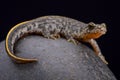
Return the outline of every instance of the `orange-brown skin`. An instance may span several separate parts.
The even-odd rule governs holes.
[[[98,38],[104,34],[105,34],[107,30],[106,29],[106,25],[104,23],[100,24],[95,24],[92,22],[91,22],[87,24],[73,19],[61,16],[44,16],[30,21],[24,22],[21,23],[13,27],[9,32],[6,38],[6,50],[8,54],[12,59],[18,63],[25,63],[34,62],[38,60],[36,59],[27,59],[18,57],[14,55],[14,45],[18,39],[19,39],[23,36],[30,33],[32,34],[35,33],[42,35],[47,38],[51,38],[54,39],[62,37],[66,38],[69,41],[71,41],[76,44],[78,41],[82,41],[90,43],[94,49],[95,53],[102,59],[103,63],[104,61],[107,65],[108,63],[103,56],[96,41],[94,39]]]

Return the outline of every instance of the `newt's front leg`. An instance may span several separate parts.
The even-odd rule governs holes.
[[[75,44],[76,46],[79,42],[78,41],[72,38],[71,38],[66,41],[71,42]]]
[[[84,41],[90,43],[97,55],[98,56],[99,56],[102,61],[107,64],[109,63],[107,62],[102,54],[100,49],[97,43],[94,39],[92,39]]]

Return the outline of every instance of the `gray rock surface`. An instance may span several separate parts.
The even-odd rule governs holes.
[[[106,64],[105,64],[95,55],[93,51],[86,46],[81,43],[79,45],[75,45],[72,43],[68,42],[64,39],[59,39],[55,40],[43,38],[44,37],[37,36],[33,35],[35,36],[28,36],[22,39],[16,44],[15,51],[16,55],[19,56],[27,58],[37,58],[38,60],[38,62],[25,64],[17,64],[12,61],[8,56],[5,50],[5,41],[1,42],[0,45],[0,80],[116,80],[116,79],[113,74],[109,69]]]

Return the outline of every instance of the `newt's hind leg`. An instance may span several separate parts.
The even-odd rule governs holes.
[[[46,38],[54,39],[55,40],[61,37],[60,36],[59,34],[51,34],[46,36],[48,37]]]
[[[59,39],[60,37],[61,39],[60,35],[61,34],[55,34],[55,37]]]
[[[59,34],[52,34],[51,33],[50,38],[55,40],[61,37],[60,36]]]

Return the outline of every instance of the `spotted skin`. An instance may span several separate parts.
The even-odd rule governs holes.
[[[86,42],[90,43],[93,48],[98,56],[102,59],[102,61],[108,64],[108,63],[105,59],[103,55],[102,55],[100,50],[99,47],[94,39],[98,38],[107,32],[105,23],[100,24],[96,24],[92,22],[88,23],[84,23],[74,19],[61,16],[45,16],[43,17],[42,17],[35,19],[29,21],[23,22],[13,27],[9,32],[6,38],[6,50],[8,54],[15,62],[20,63],[25,63],[34,62],[38,60],[36,59],[27,59],[18,57],[14,55],[14,46],[17,41],[24,36],[30,34],[38,34],[43,36],[47,38],[57,39],[58,38],[63,37],[67,39],[69,41],[74,42],[72,43],[76,44],[80,41]]]

